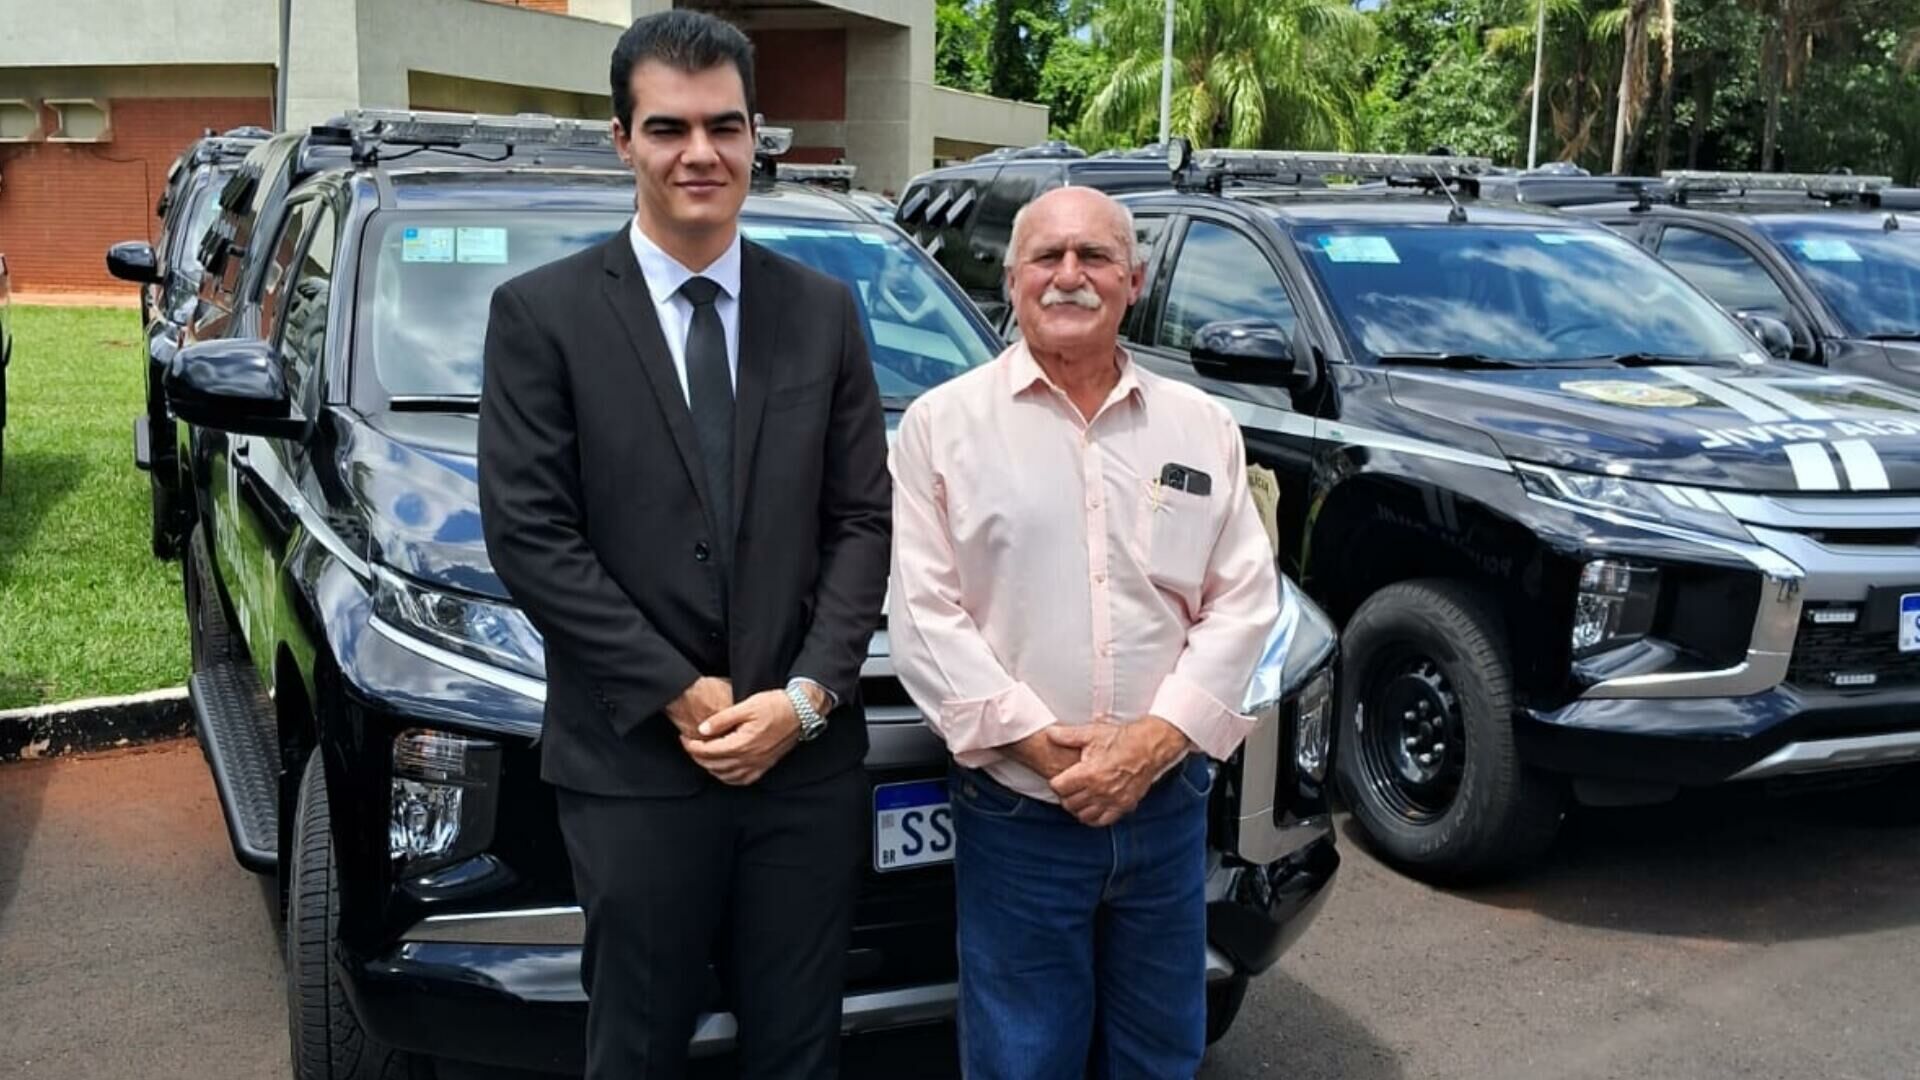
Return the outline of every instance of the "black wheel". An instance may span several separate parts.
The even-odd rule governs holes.
[[[310,757],[302,779],[292,835],[291,872],[285,940],[290,1046],[295,1080],[427,1080],[433,1073],[424,1061],[375,1041],[360,1025],[349,1004],[332,965],[337,933],[337,898],[329,812],[322,760],[317,752]]]
[[[1207,1000],[1206,1043],[1211,1046],[1225,1036],[1234,1022],[1243,1004],[1249,985],[1249,977],[1244,974],[1237,974],[1226,980],[1207,985]]]
[[[196,672],[239,658],[239,647],[213,574],[204,526],[196,526],[189,536],[183,576],[186,615],[189,622],[189,635],[192,670]]]
[[[1562,813],[1561,786],[1520,762],[1514,742],[1512,674],[1500,617],[1466,585],[1447,581],[1416,581],[1390,585],[1371,596],[1350,619],[1342,637],[1343,677],[1337,770],[1341,792],[1367,837],[1386,860],[1419,878],[1454,881],[1487,876],[1534,858],[1552,842]]]

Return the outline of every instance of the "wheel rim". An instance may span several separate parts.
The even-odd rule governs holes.
[[[1379,661],[1361,704],[1359,760],[1367,786],[1385,810],[1409,824],[1428,825],[1444,816],[1451,808],[1459,792],[1466,761],[1465,725],[1458,693],[1437,661],[1416,649],[1403,649]]]

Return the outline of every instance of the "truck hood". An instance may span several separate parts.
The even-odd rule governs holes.
[[[1888,341],[1883,343],[1890,362],[1893,367],[1902,371],[1920,374],[1920,342],[1910,341]]]
[[[1449,371],[1395,369],[1388,378],[1396,405],[1487,433],[1509,459],[1578,471],[1619,475],[1635,479],[1746,491],[1920,491],[1920,395],[1865,378],[1833,375],[1780,362],[1747,367],[1711,366]]]
[[[346,450],[346,481],[367,529],[370,559],[424,582],[480,596],[510,600],[509,594],[491,565],[482,532],[477,483],[477,416],[467,414],[389,413],[357,426]],[[889,439],[897,429],[899,413],[888,413]]]

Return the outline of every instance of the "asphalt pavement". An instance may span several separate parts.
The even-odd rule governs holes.
[[[1209,1056],[1203,1078],[1649,1078],[1884,1080],[1920,1076],[1920,826],[1896,826],[1869,816],[1846,794],[1775,799],[1749,789],[1686,799],[1672,807],[1577,814],[1548,862],[1517,881],[1472,891],[1431,890],[1379,866],[1348,831],[1344,866],[1327,909],[1281,965],[1256,982],[1238,1025]],[[231,860],[213,787],[191,741],[98,756],[0,766],[0,1076],[65,1080],[119,1077],[255,1080],[288,1075],[282,979],[269,895]],[[953,1076],[950,1028],[850,1044],[846,1076],[871,1080]]]

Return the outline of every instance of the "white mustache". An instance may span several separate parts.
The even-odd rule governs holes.
[[[1077,305],[1090,310],[1099,310],[1103,305],[1098,293],[1086,284],[1072,291],[1064,291],[1051,286],[1047,288],[1040,299],[1041,306],[1048,307],[1068,303]]]

